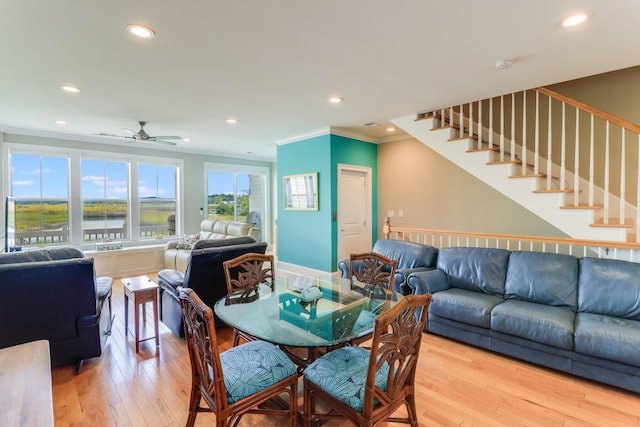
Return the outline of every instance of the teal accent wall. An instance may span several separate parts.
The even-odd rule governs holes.
[[[277,206],[278,259],[284,262],[328,272],[337,271],[337,224],[333,215],[337,208],[337,164],[345,164],[372,167],[372,200],[373,208],[371,225],[374,243],[377,238],[377,150],[374,144],[339,136],[327,134],[288,144],[279,145],[277,149]],[[284,210],[283,185],[283,176],[318,172],[318,183],[319,209],[315,211]]]
[[[377,145],[370,143],[350,138],[335,135],[331,135],[331,167],[333,180],[332,185],[332,202],[333,210],[337,210],[338,205],[337,192],[338,181],[337,174],[338,164],[345,164],[371,168],[372,172],[372,193],[371,197],[372,203],[372,222],[370,225],[372,233],[372,245],[376,242],[378,231],[378,215],[377,164]],[[331,271],[337,270],[338,230],[337,225],[337,221],[332,221],[332,238],[334,243],[332,247],[332,258],[333,262]]]
[[[324,135],[301,141],[277,146],[277,166],[278,174],[276,187],[278,209],[277,228],[278,238],[277,243],[278,259],[281,261],[324,271],[330,271],[332,251],[331,232],[331,176],[330,135]],[[284,210],[283,176],[318,172],[318,211]]]

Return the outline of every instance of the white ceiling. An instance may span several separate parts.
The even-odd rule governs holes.
[[[498,0],[318,0],[188,0],[180,1],[158,0],[0,0],[0,132],[53,136],[127,145],[126,140],[94,136],[100,132],[123,134],[121,128],[137,129],[137,120],[147,120],[146,132],[153,135],[180,135],[191,140],[170,149],[275,161],[277,143],[332,127],[379,143],[393,138],[383,126],[391,119],[445,106],[638,65],[640,61],[640,0],[550,0],[528,1]],[[157,32],[153,40],[136,39],[124,30],[131,23],[147,24]],[[574,29],[562,29],[560,19],[577,11],[590,14],[589,22]],[[512,69],[496,71],[495,61],[507,58],[515,60]],[[61,84],[77,84],[83,91],[74,95],[60,91]],[[345,98],[341,105],[331,105],[327,99],[334,94]],[[239,121],[233,126],[224,121],[231,116]],[[364,127],[367,122],[381,123],[379,127]],[[66,120],[68,125],[57,125],[55,120]]]

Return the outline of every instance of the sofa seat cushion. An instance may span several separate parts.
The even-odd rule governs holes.
[[[491,327],[491,311],[498,305],[504,302],[503,298],[498,296],[490,295],[484,293],[455,288],[442,291],[432,294],[432,299],[429,310],[430,314],[464,323],[487,328]]]
[[[569,309],[518,300],[506,300],[505,302],[495,307],[491,314],[491,330],[527,339],[533,341],[563,349],[573,350],[573,338],[575,313]]]
[[[575,327],[575,352],[599,358],[607,359],[640,367],[640,325],[640,321],[626,319],[597,314],[585,313],[577,313]]]
[[[183,285],[184,279],[184,274],[179,271],[171,269],[163,269],[158,274],[158,283],[161,288],[169,292],[178,297],[178,293],[177,288]]]

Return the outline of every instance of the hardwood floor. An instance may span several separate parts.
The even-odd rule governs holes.
[[[542,368],[432,335],[424,334],[417,376],[417,406],[420,426],[625,426],[640,425],[640,395]],[[74,376],[74,367],[54,368],[52,374],[55,426],[185,426],[190,384],[190,367],[185,343],[161,324],[160,347],[156,355],[154,339],[141,343],[140,352],[136,355],[133,337],[125,337],[122,284],[117,279],[114,284],[113,307],[116,316],[112,334],[101,357],[85,361],[79,374]],[[242,418],[240,426],[285,426],[284,421],[253,415]],[[196,426],[214,425],[214,414],[199,414]],[[231,345],[231,330],[217,331],[225,349]],[[147,327],[152,332],[151,310],[147,310]],[[346,426],[351,424],[344,422],[324,425]]]

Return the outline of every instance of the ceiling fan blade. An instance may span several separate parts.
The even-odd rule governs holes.
[[[181,136],[177,136],[173,135],[175,136],[154,136],[151,138],[160,139],[168,140],[177,139],[182,139],[182,137]]]
[[[119,135],[110,133],[100,132],[93,135],[99,136],[114,137],[122,137]]]
[[[125,128],[121,128],[121,130],[122,130],[129,133],[134,134],[135,134],[138,132],[131,129]]]
[[[156,137],[151,141],[162,145],[168,145],[173,146],[177,145],[175,142],[163,140]]]

